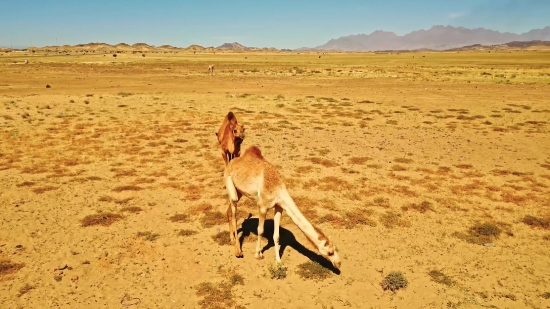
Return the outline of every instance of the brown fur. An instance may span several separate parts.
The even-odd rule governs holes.
[[[226,166],[233,158],[240,156],[240,148],[241,144],[244,139],[244,126],[238,124],[236,116],[230,111],[224,118],[221,126],[216,134],[220,145],[220,149]]]

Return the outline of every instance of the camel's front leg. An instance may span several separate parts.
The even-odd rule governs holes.
[[[280,253],[280,247],[279,243],[280,237],[279,231],[281,216],[282,216],[283,208],[278,205],[275,205],[274,210],[274,231],[273,238],[275,249],[275,254],[276,260],[279,264],[281,262]]]
[[[225,183],[229,196],[230,204],[227,211],[227,216],[229,221],[230,235],[230,242],[235,245],[235,257],[242,257],[243,255],[239,242],[237,240],[237,232],[236,213],[237,203],[241,196],[237,191],[232,181],[230,176],[225,176]]]
[[[264,259],[262,251],[261,253],[262,248],[261,243],[261,238],[263,237],[264,229],[264,224],[266,216],[267,210],[266,208],[260,207],[259,223],[258,228],[258,237],[256,249],[255,258],[258,259]]]

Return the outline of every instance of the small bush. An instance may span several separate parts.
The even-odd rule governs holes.
[[[286,278],[288,268],[281,263],[277,263],[274,265],[269,266],[269,272],[272,280],[273,279],[282,279]]]
[[[542,294],[541,297],[545,299],[550,299],[550,292],[546,292]]]
[[[395,272],[395,271],[389,273],[380,284],[382,288],[384,291],[389,290],[393,292],[397,291],[397,290],[406,288],[408,286],[408,282],[402,272]]]
[[[297,274],[303,279],[308,280],[320,281],[329,278],[332,274],[332,272],[318,263],[312,261],[308,261],[299,265],[298,266]]]

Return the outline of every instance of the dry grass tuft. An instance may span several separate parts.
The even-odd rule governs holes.
[[[389,208],[390,207],[390,203],[388,198],[380,197],[376,197],[373,201],[373,205],[376,206],[385,208]]]
[[[230,242],[230,232],[228,231],[223,231],[219,232],[215,235],[211,236],[214,241],[219,245],[222,246],[227,245],[231,245]]]
[[[287,272],[288,268],[282,263],[275,263],[275,265],[273,265],[273,264],[269,266],[268,270],[270,274],[270,278],[279,280],[287,277]]]
[[[372,158],[366,157],[352,157],[348,159],[349,164],[364,165],[367,161],[372,160]]]
[[[111,190],[114,192],[131,191],[138,191],[143,190],[143,188],[138,186],[132,185],[126,185],[124,186],[118,186]]]
[[[124,213],[125,212],[135,213],[139,213],[144,210],[140,207],[136,206],[127,206],[129,207],[124,207],[120,209],[120,212]]]
[[[19,294],[16,296],[20,297],[25,294],[29,292],[34,289],[35,289],[35,286],[29,285],[28,283],[19,289]]]
[[[398,290],[406,288],[408,286],[408,282],[402,272],[397,272],[393,271],[388,274],[383,280],[380,284],[383,290],[385,291],[389,290],[395,293]]]
[[[191,207],[185,212],[191,216],[194,216],[199,215],[212,210],[212,206],[210,204],[206,203],[202,203]]]
[[[58,189],[57,187],[49,186],[43,186],[45,187],[41,187],[32,189],[33,192],[37,194],[41,194],[48,191],[52,191]]]
[[[12,274],[18,271],[26,265],[23,263],[13,263],[9,260],[0,260],[0,277],[4,277],[3,276]]]
[[[314,168],[313,166],[300,166],[302,167],[298,167],[295,169],[296,173],[301,174],[306,174],[311,172],[315,169]]]
[[[20,183],[15,186],[19,187],[32,186],[36,184],[37,183],[33,182],[26,181],[21,183]]]
[[[222,223],[227,223],[227,218],[225,215],[218,211],[209,211],[204,213],[204,216],[201,217],[200,220],[201,225],[205,228],[213,227],[214,226],[224,224]]]
[[[486,222],[482,224],[477,224],[471,227],[467,233],[455,232],[453,235],[458,238],[466,241],[473,244],[484,245],[482,244],[490,243],[499,238],[502,231],[496,224]]]
[[[523,223],[530,226],[535,228],[550,229],[550,218],[541,218],[529,215],[526,215],[522,220]]]
[[[192,230],[187,229],[183,229],[179,231],[177,235],[179,236],[183,236],[184,237],[196,235],[199,232]]]
[[[155,241],[159,236],[160,238],[160,234],[154,233],[153,233],[150,231],[146,231],[144,232],[138,232],[137,235],[139,237],[141,237],[148,241]]]
[[[187,214],[175,214],[168,219],[173,222],[189,222],[190,218],[191,217]]]
[[[411,223],[408,221],[402,218],[401,219],[402,215],[392,211],[388,211],[380,216],[380,222],[387,228],[393,228],[398,226],[401,227],[410,227]]]
[[[216,284],[209,282],[205,282],[201,283],[195,287],[196,291],[196,296],[204,298],[198,302],[198,303],[202,309],[224,309],[231,308],[240,309],[245,308],[236,304],[235,296],[232,290],[233,286],[231,282],[225,281],[221,282]]]
[[[410,164],[414,162],[412,159],[406,158],[398,158],[394,159],[395,162],[405,164]]]
[[[433,208],[431,203],[427,201],[424,201],[419,204],[412,203],[408,205],[402,207],[402,210],[407,211],[410,209],[412,209],[421,213],[424,213],[428,211],[432,211],[435,212],[435,210]]]
[[[444,285],[451,286],[455,285],[456,282],[453,280],[451,278],[440,271],[438,270],[433,270],[428,273],[432,280],[433,281],[437,283],[444,284]]]
[[[109,226],[115,222],[123,219],[123,216],[118,214],[108,213],[99,213],[97,214],[89,215],[85,217],[81,220],[81,223],[83,227],[99,225],[104,226]]]
[[[327,223],[332,225],[336,227],[342,227],[348,229],[352,229],[358,226],[363,225],[367,225],[373,227],[377,227],[377,222],[370,218],[374,213],[374,211],[369,209],[362,209],[358,208],[351,211],[347,211],[341,216],[330,213],[323,216],[318,219],[315,219],[315,222],[320,224]]]
[[[330,278],[333,274],[331,271],[318,263],[310,260],[304,263],[298,265],[298,268],[296,272],[302,279],[307,280],[321,281]]]
[[[393,165],[391,168],[392,171],[406,171],[407,169],[407,168],[400,165]]]

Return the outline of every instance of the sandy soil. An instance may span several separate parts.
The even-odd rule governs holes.
[[[488,61],[485,54],[428,54],[426,60],[408,55],[282,55],[150,56],[121,55],[116,61],[101,56],[33,57],[28,65],[21,65],[23,56],[0,55],[0,308],[230,308],[549,308],[550,248],[550,53],[530,54],[517,52]],[[283,213],[283,261],[288,270],[285,279],[271,279],[269,269],[274,263],[273,247],[267,246],[264,260],[253,259],[257,211],[251,201],[241,200],[237,223],[244,228],[243,259],[236,259],[224,236],[218,241],[212,237],[229,230],[224,216],[228,202],[222,179],[223,163],[214,133],[230,109],[246,127],[245,145],[259,145],[266,159],[276,165],[284,175],[288,189],[306,216],[335,242],[343,259],[340,274],[329,272],[325,279],[311,280],[297,272],[308,261],[323,262],[301,232]],[[380,283],[391,271],[401,271],[409,285],[395,292],[383,290]],[[114,222],[107,226],[85,224],[87,215],[112,214]],[[208,62],[216,63],[216,76],[207,75]],[[473,234],[490,230],[486,238]],[[268,219],[265,238],[271,238]],[[226,297],[225,305],[215,298]]]

